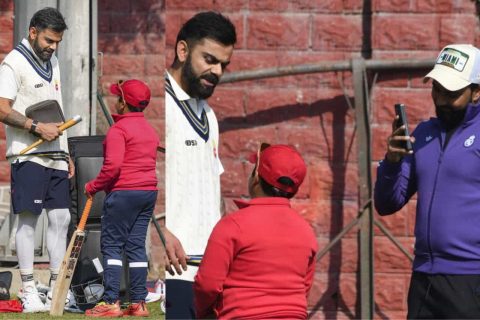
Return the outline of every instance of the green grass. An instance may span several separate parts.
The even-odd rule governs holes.
[[[46,313],[25,314],[21,313],[0,313],[0,319],[35,319],[39,320],[44,319],[92,319],[87,317],[83,314],[65,312],[62,317],[53,317]],[[157,319],[164,320],[164,315],[160,308],[160,302],[153,302],[148,304],[147,305],[148,309],[150,313],[150,316],[146,318],[130,317],[123,317],[126,319]]]

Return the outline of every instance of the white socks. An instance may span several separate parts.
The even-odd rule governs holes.
[[[16,235],[16,248],[23,288],[31,287],[35,289],[35,283],[33,277],[34,247],[35,229],[39,215],[35,215],[27,211],[18,214],[18,225]],[[47,249],[50,259],[50,285],[53,289],[66,249],[66,241],[68,228],[70,220],[70,213],[68,209],[47,209],[48,223],[48,227],[46,237],[47,245]]]

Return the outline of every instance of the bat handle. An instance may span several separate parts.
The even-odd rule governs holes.
[[[82,231],[84,230],[86,224],[91,208],[93,200],[93,196],[89,196],[87,200],[79,223],[77,227],[77,230]]]
[[[80,115],[76,115],[71,119],[64,123],[60,126],[59,127],[60,132],[62,132],[67,129],[80,122],[82,119]],[[38,140],[29,146],[24,149],[20,151],[19,155],[22,155],[26,153],[44,142],[44,140],[42,139],[38,139]]]

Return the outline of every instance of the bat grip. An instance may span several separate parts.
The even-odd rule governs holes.
[[[82,215],[77,227],[77,230],[82,231],[84,230],[89,214],[92,206],[93,199],[90,195],[87,200],[85,206],[83,210]]]

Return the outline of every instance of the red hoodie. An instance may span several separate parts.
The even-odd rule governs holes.
[[[100,172],[95,179],[87,183],[86,187],[86,191],[91,194],[104,190],[108,193],[115,190],[157,190],[156,165],[157,148],[159,145],[159,137],[153,128],[146,120],[142,112],[132,112],[122,115],[112,115],[116,123],[109,130],[103,143],[104,155],[104,161]]]
[[[260,319],[272,318],[305,319],[307,315],[307,296],[312,284],[315,267],[315,257],[318,247],[315,235],[311,227],[295,210],[291,209],[288,198],[254,198],[249,202],[236,201],[240,210],[223,217],[217,224],[212,232],[202,261],[195,279],[194,287],[196,318],[204,318],[214,311],[218,319],[232,319],[237,318]]]

